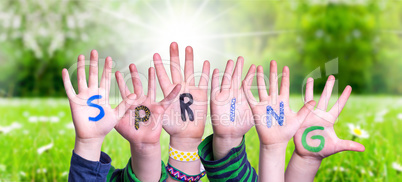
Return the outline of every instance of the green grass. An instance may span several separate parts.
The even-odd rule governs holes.
[[[0,126],[7,126],[16,121],[23,126],[8,133],[0,133],[0,181],[66,181],[69,168],[70,159],[74,145],[74,130],[66,126],[72,122],[68,103],[66,99],[1,99],[0,104]],[[402,120],[398,119],[397,115],[402,112],[402,98],[394,97],[352,96],[338,120],[335,129],[339,137],[343,139],[352,139],[346,123],[356,123],[369,132],[370,136],[368,139],[355,139],[366,146],[365,153],[349,152],[343,152],[332,156],[324,160],[316,177],[316,181],[402,181],[402,175],[392,168],[392,162],[402,163],[400,155],[402,151],[401,138]],[[102,150],[110,155],[113,160],[112,165],[118,168],[124,167],[127,163],[130,156],[129,145],[114,129],[105,139]],[[246,135],[247,153],[252,166],[258,170],[259,140],[254,127]],[[30,116],[60,116],[60,122],[41,122],[33,123],[28,121]],[[163,131],[161,138],[162,149],[163,153],[162,158],[165,162],[168,158],[168,135]],[[302,105],[301,96],[293,96],[291,106],[295,111]],[[52,142],[54,146],[48,151],[38,156],[37,149]],[[288,163],[294,148],[293,142],[289,141],[286,157],[286,163]],[[212,133],[211,124],[207,121],[205,136]],[[387,109],[386,115],[376,116],[379,112]],[[37,169],[46,168],[47,173],[38,173]],[[376,117],[383,118],[384,122],[376,122]],[[334,170],[335,167],[342,167],[345,171]],[[332,103],[336,100],[332,99]]]

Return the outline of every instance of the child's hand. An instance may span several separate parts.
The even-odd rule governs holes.
[[[336,153],[343,151],[363,151],[365,150],[364,146],[356,142],[346,140],[342,140],[338,138],[334,130],[333,126],[335,122],[346,103],[352,90],[350,86],[347,86],[334,106],[327,112],[327,107],[335,81],[334,76],[329,76],[325,87],[318,103],[317,109],[313,110],[306,118],[304,122],[293,138],[296,147],[288,165],[285,176],[287,182],[304,182],[304,181],[308,182],[313,181],[316,174],[320,166],[322,159]],[[310,77],[307,81],[306,87],[305,102],[313,100],[313,79]]]
[[[335,122],[346,103],[350,95],[352,89],[349,85],[345,88],[342,94],[334,106],[327,112],[327,107],[335,81],[335,77],[331,75],[328,79],[316,109],[311,112],[306,118],[304,122],[294,137],[294,141],[296,148],[295,153],[302,157],[311,157],[320,160],[333,154],[343,151],[359,151],[361,152],[365,150],[364,146],[356,142],[346,140],[342,140],[338,138],[334,130],[333,126]],[[305,102],[313,100],[313,79],[309,77],[306,86]]]
[[[237,61],[236,66],[232,74],[234,63],[231,59],[227,62],[220,89],[219,88],[219,69],[214,69],[212,80],[210,109],[211,107],[211,118],[214,132],[213,139],[214,156],[215,160],[222,158],[234,147],[238,146],[241,142],[245,133],[247,133],[254,124],[251,111],[247,102],[243,89],[243,85],[241,84],[244,59],[240,56]],[[254,64],[249,70],[255,70]]]
[[[122,117],[135,96],[134,94],[129,96],[126,100],[122,101],[115,109],[110,108],[109,101],[110,80],[112,69],[112,59],[109,57],[106,58],[100,85],[98,87],[98,53],[94,50],[93,50],[90,57],[89,80],[89,84],[86,83],[85,64],[85,58],[82,54],[78,58],[77,68],[78,88],[79,93],[77,96],[71,83],[67,69],[63,69],[62,75],[65,88],[70,103],[71,111],[76,133],[76,138],[74,152],[84,158],[93,161],[98,161],[100,157],[100,150],[104,138],[114,127],[119,119]]]
[[[181,88],[180,84],[176,85],[166,97],[161,102],[156,103],[155,69],[151,67],[148,72],[148,94],[144,95],[141,81],[136,68],[134,64],[130,64],[130,69],[132,80],[134,87],[134,93],[138,96],[129,110],[115,127],[120,134],[129,141],[131,150],[131,165],[136,177],[142,181],[157,181],[160,179],[161,171],[161,150],[159,141],[162,128],[163,115],[165,111],[170,105],[173,100],[178,94]],[[124,79],[120,72],[116,72],[116,78],[122,97],[126,98],[130,92],[127,87]]]
[[[294,135],[301,125],[304,119],[310,111],[315,105],[314,101],[305,105],[296,114],[289,108],[289,68],[285,66],[282,72],[282,78],[279,96],[277,87],[278,83],[277,70],[277,65],[275,61],[271,61],[270,67],[269,86],[269,96],[267,93],[265,84],[263,67],[258,65],[257,72],[257,81],[259,97],[259,102],[256,101],[250,90],[251,83],[255,74],[255,68],[250,68],[249,72],[244,81],[243,80],[244,89],[248,101],[252,110],[257,130],[260,140],[262,146],[277,146],[282,145],[286,147],[287,143]]]
[[[170,136],[170,145],[174,148],[183,151],[196,151],[204,132],[208,105],[207,101],[208,97],[207,93],[209,78],[210,65],[208,61],[204,61],[202,73],[198,86],[195,86],[195,79],[193,61],[193,50],[190,46],[186,47],[185,56],[184,79],[180,65],[178,46],[174,41],[170,46],[170,69],[172,81],[171,83],[166,72],[159,54],[155,54],[153,58],[158,79],[163,92],[164,96],[168,95],[176,85],[181,84],[182,88],[180,92],[171,106],[167,108],[166,113],[168,118],[164,119],[163,127]]]
[[[178,94],[181,88],[180,84],[176,85],[168,95],[161,102],[157,103],[155,100],[156,96],[155,75],[154,67],[149,68],[148,73],[148,94],[144,96],[143,91],[142,84],[135,65],[131,63],[130,69],[132,80],[134,87],[134,93],[138,96],[130,107],[128,112],[124,115],[115,127],[118,132],[133,145],[134,144],[155,144],[159,143],[161,131],[162,131],[162,121],[164,112],[170,105],[173,100]],[[116,79],[123,99],[125,99],[131,94],[127,87],[124,79],[120,72],[116,72]],[[148,118],[143,121],[136,123],[136,118]],[[135,116],[135,112],[138,112],[139,116]],[[149,109],[148,112],[145,110]]]
[[[289,68],[285,66],[282,72],[282,78],[279,96],[277,87],[278,83],[277,70],[277,65],[275,61],[271,61],[270,65],[269,88],[269,95],[267,95],[262,65],[257,68],[257,81],[259,97],[259,102],[256,101],[250,90],[250,86],[252,82],[255,72],[255,68],[251,68],[243,83],[245,92],[249,103],[253,113],[255,123],[261,146],[260,145],[259,180],[262,181],[284,181],[284,172],[286,148],[289,140],[293,137],[301,125],[304,119],[310,111],[315,105],[314,101],[308,103],[301,108],[298,113],[294,113],[289,106]]]

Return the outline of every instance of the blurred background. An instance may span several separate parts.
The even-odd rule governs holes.
[[[101,59],[111,56],[114,61],[114,71],[128,72],[128,64],[136,63],[145,83],[148,67],[152,66],[152,55],[159,52],[165,61],[169,62],[169,44],[174,41],[178,43],[183,63],[185,46],[192,45],[195,53],[195,71],[200,72],[204,60],[210,60],[212,69],[218,68],[223,71],[227,60],[243,56],[245,60],[244,74],[251,64],[263,65],[267,74],[270,60],[276,60],[280,71],[284,65],[289,66],[291,74],[291,107],[296,111],[303,103],[303,90],[305,81],[309,75],[315,79],[315,96],[320,94],[330,73],[336,75],[337,81],[332,104],[346,85],[352,85],[353,93],[335,128],[340,138],[357,140],[366,146],[366,153],[344,152],[325,159],[317,175],[317,181],[401,181],[402,161],[400,154],[402,150],[399,140],[402,136],[398,128],[402,127],[402,38],[402,1],[396,0],[247,0],[240,1],[230,0],[214,1],[158,0],[154,1],[140,0],[123,1],[101,0],[1,0],[0,5],[0,149],[3,156],[0,160],[0,181],[66,181],[71,153],[74,146],[74,133],[68,104],[61,77],[61,69],[70,69],[73,85],[76,85],[75,63],[79,54],[84,54],[88,60],[90,50],[97,49]],[[112,165],[118,168],[125,167],[130,156],[128,143],[114,131],[106,139],[103,148],[113,159]],[[253,167],[258,168],[258,137],[253,128],[247,135],[247,151]],[[167,160],[168,135],[162,133],[163,159]],[[116,82],[112,80],[112,96],[119,98]],[[287,156],[288,162],[294,147],[290,141]],[[207,125],[206,136],[212,132],[211,126]]]

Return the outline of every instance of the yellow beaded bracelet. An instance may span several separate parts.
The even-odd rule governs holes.
[[[169,153],[170,158],[175,159],[173,160],[184,161],[194,161],[199,159],[198,152],[185,152],[179,151],[175,149],[170,146]]]

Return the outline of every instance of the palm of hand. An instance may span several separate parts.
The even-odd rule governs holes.
[[[113,129],[116,123],[117,119],[113,109],[109,106],[107,99],[106,101],[105,93],[98,93],[98,90],[86,90],[80,93],[73,99],[69,99],[71,108],[74,125],[76,129],[77,136],[82,139],[99,138],[103,137]],[[90,107],[87,103],[88,99],[95,95],[99,95],[103,98],[95,100],[94,99],[91,103],[95,104],[100,106],[104,112],[104,117],[97,121],[90,121],[89,117],[95,117],[102,112],[101,110],[95,107]],[[103,90],[99,90],[101,92]]]
[[[162,115],[164,114],[164,110],[161,106],[154,103],[151,103],[150,99],[144,97],[137,100],[146,100],[130,107],[128,111],[121,119],[115,128],[124,138],[133,143],[139,142],[146,143],[155,143],[159,142],[160,136],[162,129]],[[149,108],[151,114],[148,121],[139,123],[140,127],[139,126],[138,131],[135,127],[135,119],[134,112],[137,107],[142,105]]]
[[[275,112],[279,115],[280,107],[279,108],[280,103],[283,99],[279,97],[277,103],[273,104],[266,102],[262,102],[252,108],[254,116],[256,120],[256,128],[260,138],[262,144],[267,145],[277,144],[282,143],[286,143],[292,138],[299,128],[301,124],[301,122],[297,114],[292,111],[289,107],[289,105],[287,101],[284,102],[284,121],[282,126],[280,126],[278,121],[274,119],[275,118],[267,114],[267,106],[271,106]],[[270,127],[267,126],[267,117],[271,117],[272,126]]]
[[[238,90],[236,95],[230,96],[232,94],[225,93],[221,93],[217,94],[215,98],[211,98],[211,115],[212,115],[211,119],[213,124],[214,134],[219,136],[224,136],[229,135],[227,136],[241,137],[250,130],[250,129],[254,124],[251,111],[249,107],[243,90]],[[235,107],[234,120],[235,121],[231,121],[230,117],[232,104],[232,99],[236,99]]]
[[[118,132],[131,143],[155,143],[159,142],[160,136],[162,129],[162,124],[163,116],[167,108],[171,105],[172,101],[177,95],[181,88],[180,84],[175,86],[165,98],[161,101],[159,103],[155,102],[156,95],[155,76],[155,71],[153,67],[149,68],[148,75],[148,91],[147,95],[144,95],[142,86],[136,66],[132,63],[129,68],[131,73],[133,85],[134,85],[134,93],[138,96],[131,104],[128,112],[126,112],[119,122],[115,127]],[[120,72],[116,72],[116,80],[117,80],[120,92],[123,98],[126,98],[130,92],[127,87],[124,79]],[[138,122],[138,128],[135,127],[135,121],[136,117],[135,114],[136,108],[138,111],[139,117],[144,118],[148,114],[148,120],[142,122]],[[146,113],[144,109],[137,108],[140,106],[144,106],[149,109],[149,113]]]
[[[173,136],[184,137],[190,137],[187,135],[191,134],[192,137],[202,137],[204,131],[199,128],[204,128],[207,112],[207,98],[208,98],[206,90],[194,86],[190,86],[186,83],[182,81],[182,85],[185,85],[180,94],[176,97],[174,102],[167,108],[166,113],[168,113],[168,119],[164,121],[164,128],[169,134]],[[193,121],[190,120],[189,114],[186,110],[184,114],[185,118],[185,122],[181,116],[181,109],[179,97],[183,94],[190,93],[193,99],[193,103],[189,106],[193,113]],[[183,99],[185,104],[189,102],[189,97]],[[172,87],[176,86],[178,84],[172,84]]]

